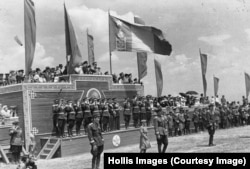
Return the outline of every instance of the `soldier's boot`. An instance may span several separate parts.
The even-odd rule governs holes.
[[[96,163],[97,159],[96,156],[93,156],[92,161],[92,169],[96,169]]]
[[[167,148],[168,144],[164,144],[164,146],[162,152],[163,153],[165,153]]]
[[[161,153],[161,144],[158,144],[158,153]]]
[[[96,161],[96,168],[94,169],[99,169],[100,163],[100,155],[98,155]]]

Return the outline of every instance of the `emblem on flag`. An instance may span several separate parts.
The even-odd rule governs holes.
[[[119,30],[117,34],[116,41],[116,49],[119,51],[126,51],[126,38],[122,30],[122,26],[123,26],[122,22],[118,20],[116,20],[116,24],[117,24]]]

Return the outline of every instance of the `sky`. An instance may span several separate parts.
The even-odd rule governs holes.
[[[150,94],[156,96],[156,84],[154,66],[153,62],[154,58],[160,61],[163,74],[163,95],[171,94],[175,96],[182,92],[194,90],[201,94],[203,91],[199,50],[208,55],[208,62],[206,78],[207,80],[207,95],[212,96],[214,91],[213,82],[213,76],[220,78],[218,96],[224,95],[230,101],[237,100],[241,101],[242,96],[245,95],[245,85],[244,72],[250,73],[250,6],[250,2],[245,0],[154,0],[84,0],[65,0],[68,12],[73,23],[76,33],[83,60],[87,60],[87,44],[86,29],[94,36],[94,42],[95,58],[101,68],[102,72],[109,71],[109,58],[108,9],[111,14],[122,18],[131,21],[134,15],[140,16],[145,21],[146,25],[153,26],[160,29],[164,32],[166,38],[172,45],[173,50],[171,55],[167,56],[148,53],[148,75],[143,79],[145,95]],[[63,0],[33,0],[35,4],[37,29],[37,38],[35,54],[32,69],[39,67],[43,69],[46,66],[54,67],[61,63],[65,65],[66,61],[65,42]],[[14,40],[16,34],[24,44],[24,31],[23,0],[0,0],[0,72],[7,73],[11,70],[15,70],[24,69],[24,47],[18,45]],[[137,77],[137,68],[136,53],[132,52],[112,52],[112,71],[118,75],[121,72],[128,73],[132,73],[134,79]]]

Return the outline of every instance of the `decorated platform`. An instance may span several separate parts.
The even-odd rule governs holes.
[[[36,134],[35,135],[39,151],[42,147],[40,143],[40,139],[43,139],[52,135],[53,122],[52,121],[52,106],[54,99],[63,98],[73,100],[75,101],[81,97],[82,94],[85,97],[110,98],[116,97],[118,102],[121,102],[126,97],[132,98],[135,94],[144,95],[144,87],[139,84],[114,84],[112,80],[112,76],[108,75],[71,75],[69,76],[65,76],[63,82],[57,83],[26,83],[3,86],[0,87],[0,104],[10,106],[15,104],[18,118],[19,118],[20,126],[23,128],[25,141],[25,148],[28,148],[30,141],[30,133]],[[9,126],[4,126],[2,125],[0,129],[0,145],[8,145],[10,137],[8,136]],[[90,147],[86,140],[81,138],[75,138],[70,143],[77,141],[81,142],[82,146]],[[62,149],[62,156],[67,155],[67,153],[72,154],[80,149],[76,148],[70,152],[66,149]],[[62,146],[67,148],[67,138]],[[123,118],[121,118],[121,122],[123,123]]]

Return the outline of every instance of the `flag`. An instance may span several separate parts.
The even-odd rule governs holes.
[[[94,50],[94,45],[93,41],[94,39],[92,35],[88,34],[88,30],[87,32],[87,36],[88,48],[88,59],[89,65],[92,65],[94,61],[95,63]]]
[[[216,97],[218,95],[219,83],[219,78],[215,77],[214,78],[214,96]]]
[[[154,58],[155,68],[156,81],[157,89],[157,97],[160,97],[162,93],[163,85],[163,77],[161,69],[161,64],[155,59]]]
[[[206,98],[207,84],[206,78],[207,64],[207,56],[206,54],[202,54],[200,51],[201,68],[202,75],[203,85],[204,95]]]
[[[250,90],[250,77],[248,73],[245,73],[245,77],[246,91],[246,98],[248,98]]]
[[[25,75],[28,76],[30,71],[32,70],[32,65],[34,57],[35,48],[36,44],[36,26],[35,13],[35,9],[34,4],[32,0],[24,0],[24,24],[25,42]]]
[[[65,32],[66,50],[66,56],[70,56],[69,61],[68,58],[67,58],[68,74],[73,74],[75,73],[74,69],[76,65],[80,64],[82,62],[82,58],[77,41],[76,36],[73,25],[67,12],[67,10],[65,5],[64,3],[64,7],[65,25]]]
[[[138,75],[139,81],[144,77],[147,75],[147,67],[146,62],[147,64],[147,53],[145,52],[137,52],[137,57],[138,71]],[[145,23],[140,17],[136,16],[134,18],[134,22],[138,24],[145,25]]]
[[[23,44],[17,35],[16,37],[15,35],[14,40],[21,46],[23,46]]]
[[[109,35],[110,47],[110,51],[115,51],[145,52],[149,52],[164,55],[170,55],[172,50],[172,46],[171,45],[165,38],[161,30],[158,29],[153,27],[141,25],[139,24],[133,24],[113,16],[109,15]]]

